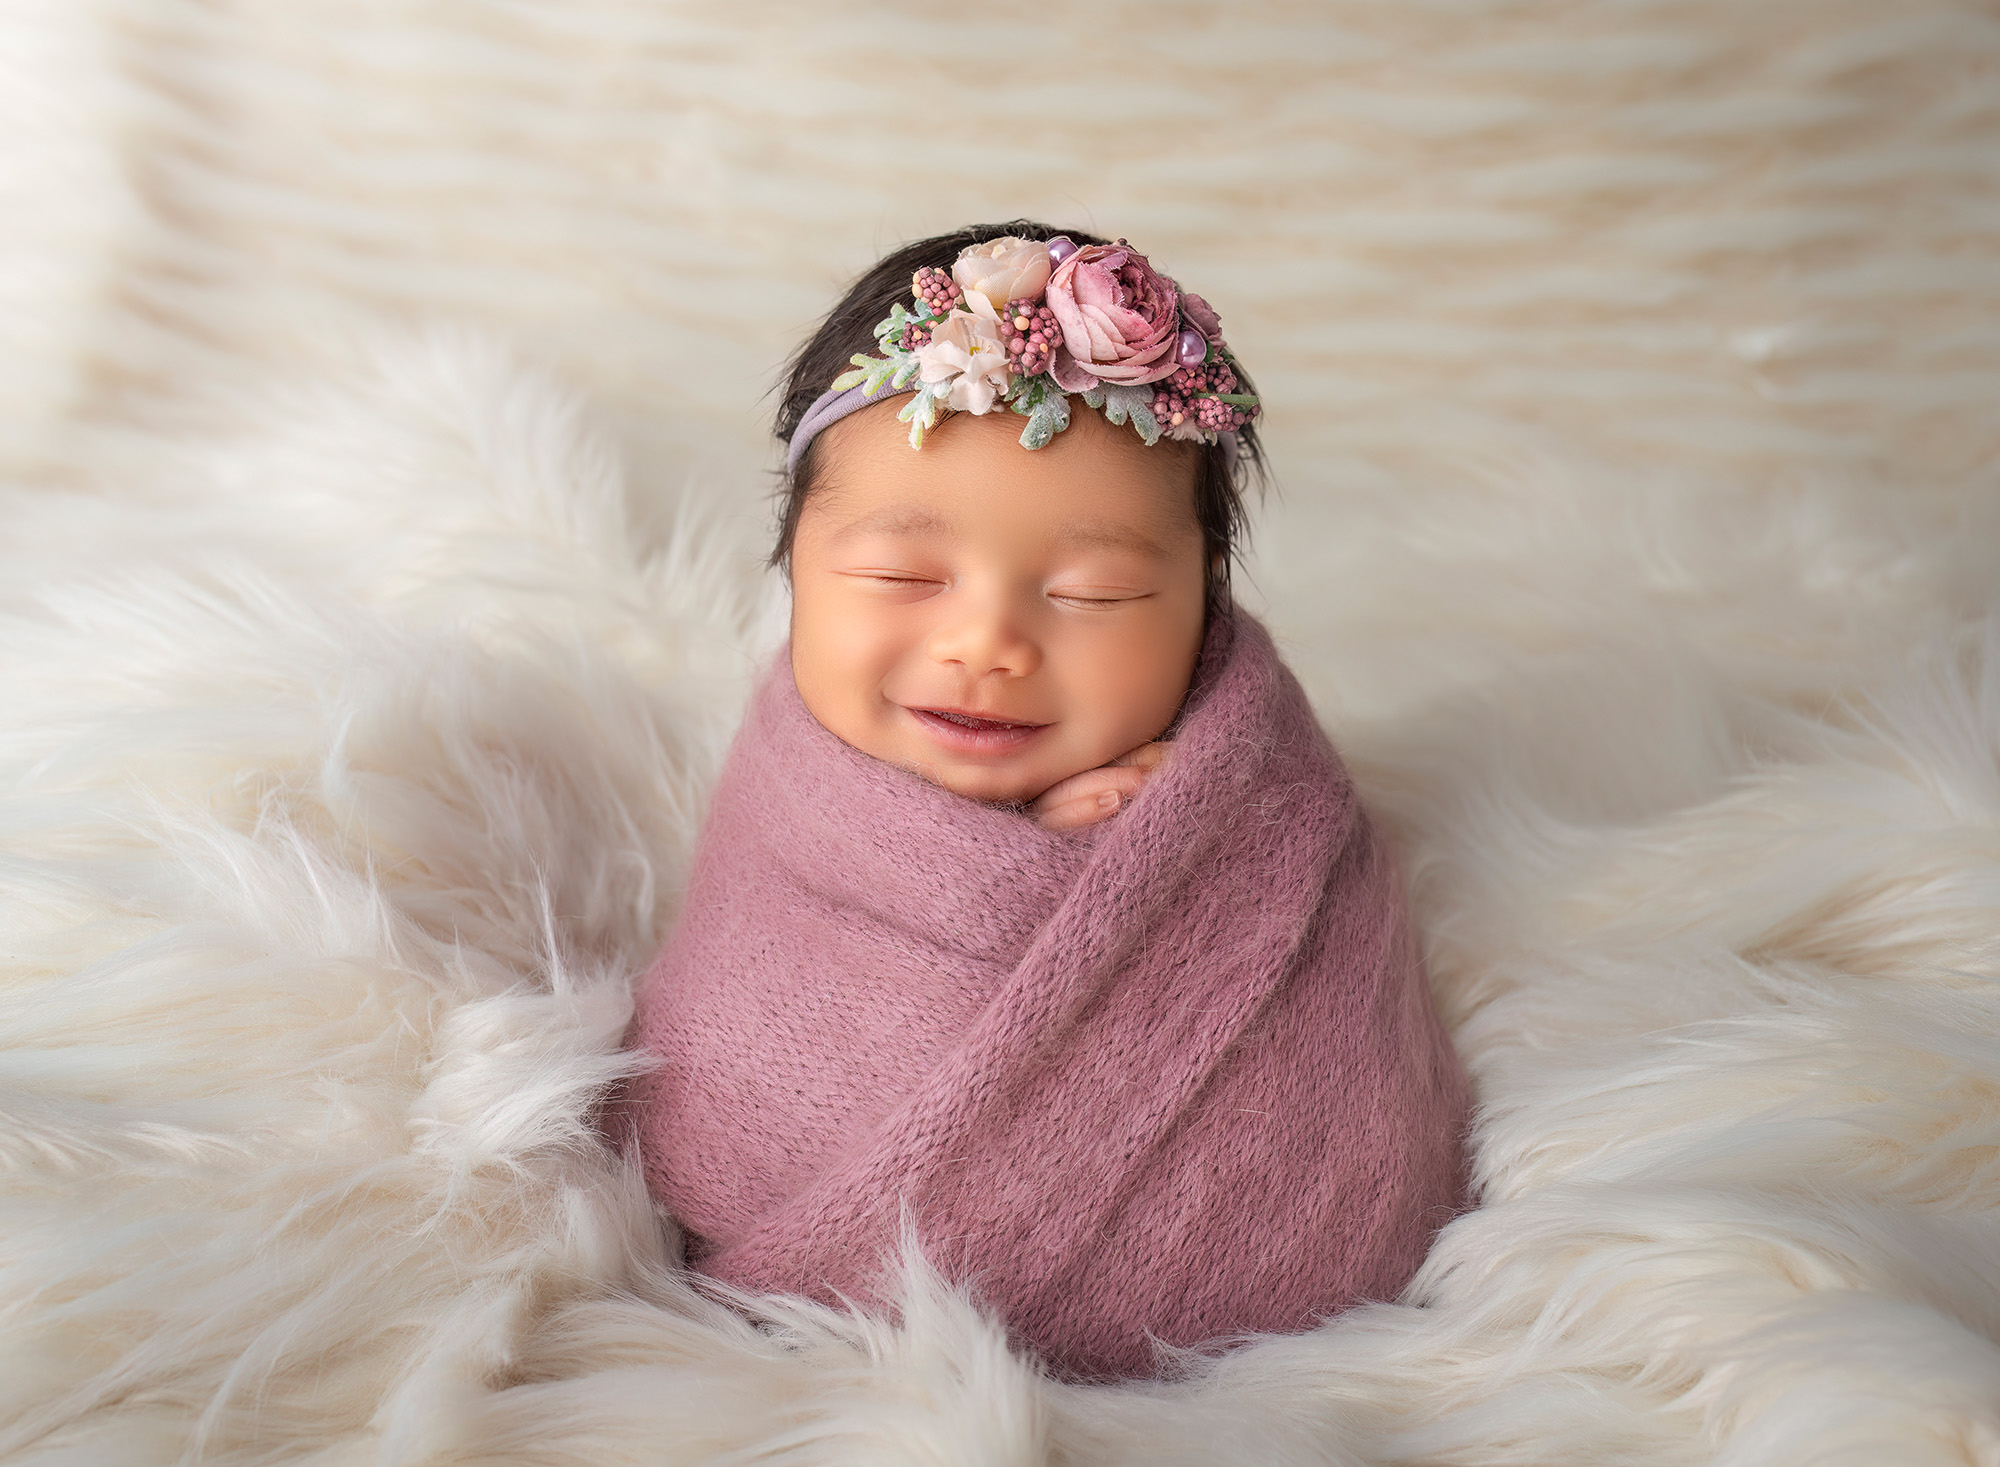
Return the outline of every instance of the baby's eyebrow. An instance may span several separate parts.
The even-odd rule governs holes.
[[[933,510],[919,507],[891,506],[865,516],[842,527],[835,535],[836,539],[866,532],[878,532],[892,534],[931,534],[950,533],[951,526],[945,518]]]
[[[1151,558],[1165,558],[1166,552],[1159,543],[1134,527],[1108,522],[1084,522],[1065,527],[1057,539],[1066,548],[1101,548],[1129,550]]]

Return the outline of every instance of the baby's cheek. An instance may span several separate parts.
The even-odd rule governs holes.
[[[876,705],[880,700],[871,692],[879,680],[870,678],[872,658],[866,641],[842,632],[829,618],[816,618],[802,608],[793,621],[792,661],[795,684],[807,709],[821,725],[852,746],[877,757],[892,758],[891,735]]]
[[[1187,683],[1172,667],[1160,670],[1128,671],[1126,677],[1101,681],[1083,698],[1078,730],[1087,735],[1079,744],[1076,757],[1080,769],[1098,767],[1126,755],[1159,737],[1173,718],[1185,696]]]

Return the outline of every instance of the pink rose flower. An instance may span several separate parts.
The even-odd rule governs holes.
[[[967,297],[975,293],[982,295],[998,310],[1012,300],[1040,296],[1053,268],[1046,243],[1005,235],[994,240],[966,247],[957,258],[951,271],[953,280]]]
[[[1133,385],[1162,380],[1179,368],[1176,355],[1180,298],[1173,283],[1153,269],[1144,257],[1123,244],[1082,247],[1056,267],[1048,282],[1045,301],[1062,329],[1064,340],[1053,361],[1050,373],[1064,391],[1084,391],[1099,383]]]

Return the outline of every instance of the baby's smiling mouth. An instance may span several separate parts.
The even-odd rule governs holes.
[[[913,708],[911,711],[942,719],[974,729],[991,729],[1038,728],[1046,725],[1014,720],[1007,720],[978,716],[947,708]]]
[[[1050,724],[1000,719],[950,708],[908,707],[908,711],[918,724],[938,742],[958,752],[968,754],[1013,752]]]

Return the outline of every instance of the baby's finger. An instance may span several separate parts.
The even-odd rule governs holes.
[[[1125,797],[1135,793],[1143,784],[1146,776],[1143,770],[1105,766],[1101,766],[1073,776],[1057,783],[1031,803],[1029,811],[1038,815],[1079,797],[1093,796],[1106,790],[1115,790]]]
[[[1084,827],[1109,818],[1121,809],[1126,797],[1115,789],[1106,789],[1077,796],[1054,805],[1036,816],[1039,824],[1052,831],[1065,831]]]
[[[1090,823],[1116,813],[1143,787],[1145,776],[1143,771],[1102,767],[1076,776],[1047,792],[1031,806],[1031,813],[1048,824],[1044,817],[1057,816],[1062,823],[1048,827],[1062,829]]]
[[[1153,741],[1142,745],[1111,761],[1111,767],[1134,768],[1151,772],[1166,758],[1171,746],[1163,741]]]
[[[1095,793],[1100,786],[1099,782],[1101,770],[1091,769],[1064,779],[1047,789],[1030,804],[1031,811],[1038,814],[1062,804],[1082,794]]]

